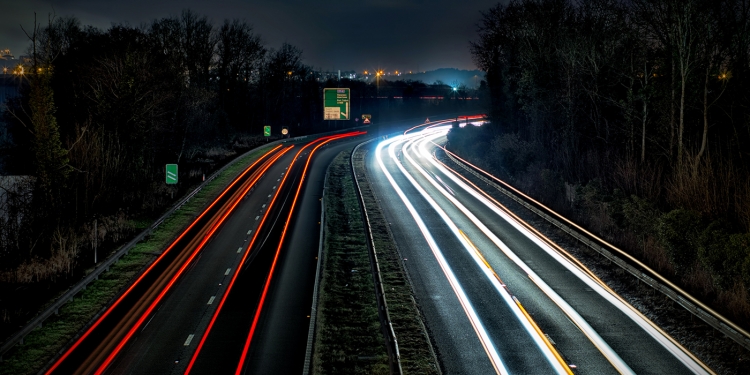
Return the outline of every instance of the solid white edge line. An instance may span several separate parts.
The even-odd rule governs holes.
[[[397,166],[414,187],[433,208],[443,220],[457,239],[463,246],[466,251],[472,258],[490,283],[494,286],[498,293],[532,340],[537,346],[540,351],[551,366],[559,374],[567,374],[566,370],[561,365],[544,341],[523,314],[518,306],[513,299],[508,290],[502,287],[499,282],[481,260],[472,248],[460,234],[457,226],[437,203],[398,161],[395,161]],[[445,190],[437,184],[424,170],[420,168],[408,152],[409,148],[416,141],[412,139],[403,144],[401,154],[405,156],[410,163],[442,193]],[[392,155],[396,155],[392,152],[395,144],[388,148]]]
[[[697,363],[681,349],[665,337],[648,322],[645,321],[646,318],[634,311],[635,308],[615,297],[568,260],[563,257],[555,251],[540,239],[531,233],[485,198],[477,193],[466,190],[471,194],[481,201],[501,217],[534,242],[557,261],[565,267],[572,273],[609,302],[616,307],[638,325],[658,342],[690,370],[697,374],[709,374],[701,365]],[[447,174],[455,182],[460,185],[457,178]]]
[[[478,318],[471,304],[457,280],[450,267],[447,263],[433,238],[416,210],[385,167],[380,154],[381,149],[386,145],[391,143],[403,136],[397,136],[378,144],[375,154],[380,167],[389,182],[403,202],[417,224],[424,237],[458,299],[487,354],[496,372],[502,375],[509,374],[498,353],[481,322]]]
[[[560,296],[550,287],[532,270],[504,243],[469,210],[453,196],[448,196],[442,187],[437,184],[423,169],[415,164],[415,166],[430,183],[453,204],[512,261],[542,290],[570,319],[613,366],[620,374],[635,374],[632,370],[622,359],[580,315]],[[425,144],[436,138],[443,136],[443,133],[423,138],[417,148],[430,162],[434,166],[444,174],[448,174],[446,170],[436,163],[430,156],[429,152],[424,148]],[[470,187],[459,184],[464,190]]]

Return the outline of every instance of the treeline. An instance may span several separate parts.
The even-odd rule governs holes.
[[[83,25],[74,17],[52,17],[25,30],[30,40],[23,75],[16,75],[22,94],[9,102],[4,115],[13,142],[0,149],[9,175],[23,176],[0,181],[4,190],[0,196],[0,283],[29,283],[66,278],[83,270],[81,254],[92,254],[94,245],[106,252],[162,211],[177,197],[232,156],[266,141],[262,136],[264,125],[271,125],[276,136],[285,125],[293,136],[356,126],[361,113],[372,114],[375,124],[392,119],[460,110],[459,100],[418,100],[419,95],[467,96],[466,90],[454,93],[448,85],[405,82],[337,80],[305,64],[300,49],[285,43],[277,49],[266,46],[247,21],[229,19],[217,25],[187,9],[178,16],[157,19],[143,26],[115,25],[106,30]],[[352,94],[350,121],[323,121],[323,87],[350,87]],[[179,163],[180,185],[167,187],[164,182],[164,167],[168,163]]]
[[[82,25],[75,17],[55,18],[26,31],[31,41],[21,83],[21,96],[9,102],[5,117],[13,142],[4,152],[8,153],[6,169],[12,174],[32,177],[21,181],[33,186],[6,191],[0,233],[0,262],[2,271],[15,271],[20,264],[38,263],[33,274],[4,273],[3,281],[37,281],[68,275],[76,268],[77,251],[97,243],[116,242],[133,230],[132,218],[142,215],[148,216],[163,209],[173,195],[188,187],[188,183],[172,189],[163,185],[164,163],[180,163],[182,179],[195,181],[221,161],[255,144],[264,124],[299,124],[310,132],[321,119],[319,83],[303,62],[300,50],[286,43],[278,49],[268,49],[245,21],[227,20],[218,26],[189,10],[179,16],[159,19],[146,26],[113,25],[108,31]],[[64,258],[65,268],[46,264],[58,256]],[[93,218],[99,218],[99,233],[93,234]]]
[[[750,0],[512,0],[506,5],[499,4],[484,13],[471,49],[476,64],[484,71],[491,101],[489,126],[478,129],[457,129],[449,136],[451,146],[473,157],[483,165],[596,230],[674,278],[739,321],[750,315],[750,150]]]

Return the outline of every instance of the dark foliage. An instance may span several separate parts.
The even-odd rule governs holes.
[[[750,229],[750,80],[750,3],[746,0],[511,0],[507,5],[499,4],[485,12],[471,49],[476,64],[485,72],[490,101],[488,113],[491,122],[486,129],[455,129],[449,137],[451,146],[560,210],[579,217],[618,244],[635,244],[629,251],[654,261],[654,266],[668,274],[673,273],[692,289],[714,295],[741,290],[742,284],[750,292],[747,234]],[[736,293],[745,311],[750,312],[746,294]],[[708,273],[714,285],[704,285]]]

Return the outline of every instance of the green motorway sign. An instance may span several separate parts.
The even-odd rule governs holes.
[[[349,120],[350,98],[350,88],[324,88],[324,120]]]
[[[264,136],[269,137],[271,136],[271,126],[264,126]]]
[[[166,164],[166,184],[177,184],[178,180],[178,165],[176,164]]]

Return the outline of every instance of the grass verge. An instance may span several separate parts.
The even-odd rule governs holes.
[[[413,296],[411,285],[406,274],[399,254],[386,220],[372,191],[366,176],[364,163],[367,150],[363,147],[354,156],[354,165],[369,218],[375,247],[377,253],[384,288],[390,316],[398,343],[403,374],[440,374],[439,367],[418,307]]]
[[[113,301],[155,258],[157,254],[164,250],[182,230],[214,200],[234,178],[254,160],[271,148],[267,146],[254,151],[234,162],[211,181],[189,201],[171,215],[148,236],[136,245],[96,281],[92,283],[73,300],[60,308],[57,316],[47,320],[42,327],[38,328],[27,335],[23,342],[7,353],[0,364],[0,375],[36,374],[52,359],[64,349],[70,341]]]
[[[323,258],[316,332],[313,361],[313,369],[316,374],[389,374],[388,358],[378,318],[378,311],[365,234],[353,181],[349,168],[349,151],[341,151],[329,167],[328,185],[325,194],[325,218]]]

